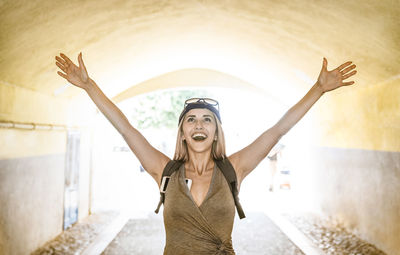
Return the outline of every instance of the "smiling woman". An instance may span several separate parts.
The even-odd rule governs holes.
[[[185,118],[183,118],[185,111],[182,112],[179,123],[177,139],[174,160],[187,161],[189,157],[188,150],[191,146],[187,147],[187,143],[193,143],[192,139],[196,142],[202,142],[206,140],[208,141],[212,140],[212,149],[211,151],[213,159],[218,160],[222,159],[226,157],[225,152],[225,140],[223,131],[221,125],[220,118],[216,117],[220,115],[215,109],[214,111],[218,113],[218,115],[211,111],[207,109],[198,109],[194,108],[187,113]],[[216,130],[207,130],[207,132],[201,129],[206,128],[210,129],[211,126]],[[184,131],[184,126],[186,130],[187,129],[192,128],[192,136],[188,135],[191,131],[190,130]],[[200,107],[202,103],[193,103],[190,105],[196,104]],[[187,109],[188,107],[184,108]]]
[[[108,119],[123,137],[144,168],[154,179],[161,188],[165,204],[164,219],[166,234],[166,242],[164,254],[186,255],[195,254],[235,254],[231,237],[236,205],[240,218],[244,217],[237,199],[237,193],[243,180],[267,155],[272,148],[304,115],[324,93],[343,86],[351,85],[355,82],[343,81],[356,73],[354,64],[347,62],[330,71],[327,70],[327,61],[324,57],[322,68],[317,81],[305,96],[295,105],[273,126],[260,135],[255,141],[241,150],[229,156],[225,156],[225,142],[221,124],[221,119],[217,101],[207,98],[193,98],[186,101],[179,119],[179,126],[176,149],[174,160],[170,159],[151,145],[138,130],[133,127],[125,116],[112,101],[108,99],[87,73],[81,53],[78,57],[79,66],[75,65],[66,55],[60,54],[56,59],[56,65],[62,70],[57,73],[74,85],[85,90],[100,110]],[[192,182],[190,188],[185,184],[188,179]],[[167,177],[164,173],[174,170]],[[165,176],[169,181],[166,187],[166,181]],[[172,166],[178,166],[175,170]]]

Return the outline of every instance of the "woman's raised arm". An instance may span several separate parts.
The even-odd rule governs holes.
[[[150,145],[148,141],[144,138],[142,134],[131,125],[125,115],[120,110],[101,90],[93,80],[89,78],[88,74],[82,59],[82,53],[79,54],[78,59],[79,66],[77,66],[65,55],[61,53],[60,56],[56,56],[56,65],[60,68],[62,72],[58,71],[58,74],[72,84],[85,90],[89,96],[99,109],[119,132],[123,137],[144,168],[156,181],[160,186],[160,181],[163,169],[170,159],[165,155]]]
[[[284,135],[303,117],[314,104],[324,93],[340,87],[354,84],[354,81],[344,82],[344,80],[356,74],[355,68],[356,66],[349,61],[330,71],[327,70],[327,61],[324,57],[322,68],[317,81],[315,84],[301,100],[287,111],[281,119],[272,127],[266,131],[248,146],[230,156],[229,158],[237,172],[239,183],[264,159],[272,148],[280,139]]]

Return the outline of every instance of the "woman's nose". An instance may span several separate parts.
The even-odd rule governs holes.
[[[196,129],[203,129],[203,125],[201,121],[196,121],[195,126]]]

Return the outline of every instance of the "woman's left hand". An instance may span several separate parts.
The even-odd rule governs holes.
[[[317,81],[318,84],[323,91],[323,92],[327,92],[333,90],[342,86],[346,86],[354,84],[354,81],[343,82],[347,79],[357,73],[357,71],[352,69],[355,69],[357,66],[350,61],[346,62],[334,69],[330,71],[327,70],[327,60],[325,57],[323,60],[323,65]]]

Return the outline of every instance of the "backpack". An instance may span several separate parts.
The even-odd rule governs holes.
[[[219,168],[222,172],[225,178],[228,183],[233,196],[236,208],[240,219],[246,218],[239,201],[237,186],[237,178],[236,173],[232,165],[229,160],[226,158],[221,160],[215,160],[215,162]],[[163,171],[162,178],[166,176],[168,177],[172,175],[175,171],[179,169],[184,162],[182,161],[171,160],[167,164]],[[159,210],[165,199],[165,192],[160,192],[160,200],[158,205],[155,211],[156,214],[158,214]],[[166,185],[163,189],[166,190]]]

